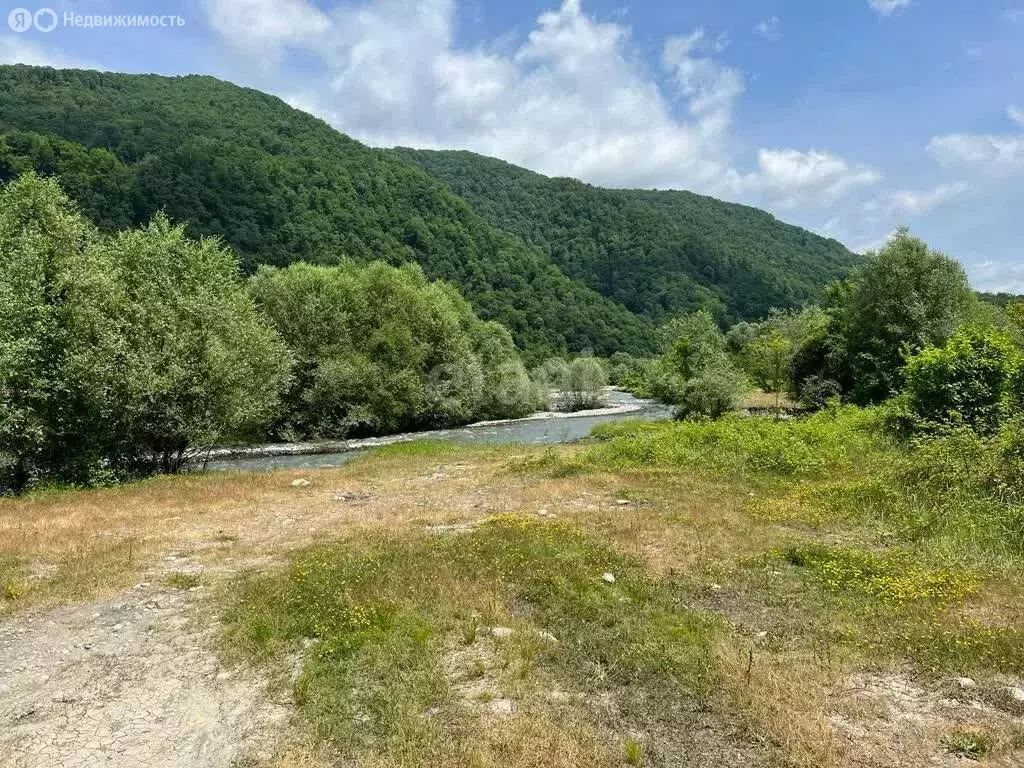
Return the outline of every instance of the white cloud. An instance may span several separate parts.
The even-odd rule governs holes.
[[[979,290],[994,292],[1004,292],[1016,294],[1024,294],[1024,264],[1017,262],[1012,262],[988,260],[979,263],[967,264],[972,285]]]
[[[761,36],[768,40],[775,41],[781,38],[780,25],[779,17],[773,16],[760,22],[754,27],[754,31]]]
[[[744,178],[745,186],[763,192],[781,208],[816,207],[831,205],[855,188],[873,185],[881,180],[881,174],[876,170],[867,166],[852,164],[843,158],[827,152],[816,150],[804,152],[793,149],[761,149],[758,153],[758,173]]]
[[[99,66],[92,65],[41,45],[29,39],[10,35],[0,35],[0,64],[14,64],[18,63],[36,66],[48,66],[56,68],[80,68],[101,69]]]
[[[886,16],[893,14],[897,10],[904,8],[910,5],[913,0],[869,0],[869,4],[872,9],[881,15]]]
[[[924,190],[914,190],[904,189],[888,193],[877,200],[872,200],[865,204],[864,211],[870,214],[879,214],[889,218],[920,217],[935,209],[962,197],[969,191],[969,185],[965,182],[941,183],[933,188]]]
[[[1013,105],[1010,105],[1007,109],[1007,115],[1010,120],[1022,127],[1024,127],[1024,109]]]
[[[722,65],[710,57],[699,55],[706,43],[703,29],[698,29],[690,35],[670,38],[666,41],[663,52],[663,64],[671,72],[681,92],[688,100],[690,113],[703,122],[701,129],[704,134],[716,134],[725,130],[730,124],[735,103],[744,90],[743,78],[737,70]]]
[[[989,177],[1005,177],[1024,171],[1024,136],[971,134],[955,133],[933,137],[927,147],[930,154],[944,167]]]
[[[231,45],[254,54],[254,59],[264,65],[275,64],[285,46],[299,46],[313,41],[329,32],[331,27],[329,17],[306,0],[203,0],[209,24],[216,31]]]

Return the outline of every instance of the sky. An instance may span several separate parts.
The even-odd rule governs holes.
[[[274,94],[370,145],[470,149],[550,175],[572,176],[601,186],[686,189],[768,209],[780,218],[838,239],[857,252],[879,247],[899,224],[965,264],[977,289],[1024,292],[1024,0],[366,0],[50,0],[59,22],[54,30],[16,30],[0,12],[0,61],[170,74],[209,74]],[[148,28],[65,24],[65,16],[172,15],[185,23]],[[44,7],[22,0],[8,4],[34,13]]]

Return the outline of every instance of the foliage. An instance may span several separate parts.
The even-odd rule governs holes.
[[[590,357],[581,357],[568,362],[561,358],[549,358],[534,370],[534,377],[540,389],[553,394],[555,407],[560,411],[571,412],[600,407],[605,404],[604,388],[608,383],[608,376],[604,365],[598,359]]]
[[[0,181],[32,168],[56,176],[81,209],[100,226],[113,229],[144,224],[159,211],[186,225],[190,236],[217,235],[238,252],[247,273],[264,264],[283,266],[299,261],[331,265],[342,255],[363,263],[381,259],[395,266],[416,261],[430,279],[443,279],[458,287],[483,319],[500,321],[534,357],[591,349],[604,356],[621,349],[654,352],[653,325],[563,273],[541,249],[491,225],[445,185],[413,165],[352,140],[317,119],[264,94],[206,77],[165,77],[15,66],[0,67]]]
[[[881,402],[899,391],[902,385],[902,371],[907,357],[931,345],[945,344],[975,301],[962,266],[952,259],[930,250],[924,242],[901,228],[879,252],[868,254],[868,261],[832,291],[835,308],[832,321],[825,335],[812,334],[798,353],[800,371],[794,377],[795,391],[800,392],[805,377],[812,375],[837,381],[846,397],[858,404]]]
[[[498,324],[481,322],[454,289],[442,283],[429,283],[418,266],[410,265],[397,269],[378,262],[363,267],[349,262],[331,268],[298,263],[285,269],[264,267],[251,279],[251,290],[257,302],[290,347],[296,359],[295,381],[286,398],[287,413],[282,428],[309,437],[338,437],[450,426],[483,418],[491,419],[523,416],[537,406],[534,390],[507,332]]]
[[[992,751],[993,739],[989,734],[978,731],[958,730],[943,736],[942,743],[949,753],[956,757],[974,760],[978,760]]]
[[[751,377],[756,385],[765,391],[778,393],[788,385],[790,365],[793,353],[793,343],[777,330],[773,330],[768,334],[758,337],[748,344],[743,353],[745,361],[744,369]]]
[[[606,373],[599,360],[592,358],[577,358],[569,365],[567,378],[560,393],[560,409],[569,412],[600,407],[605,403],[603,390],[607,383]]]
[[[675,320],[666,327],[664,334],[671,340],[665,353],[650,369],[647,388],[652,396],[666,403],[676,406],[678,419],[704,416],[716,418],[733,409],[738,398],[744,389],[743,377],[733,365],[727,355],[725,338],[709,313],[703,311]]]
[[[762,318],[774,307],[796,307],[818,298],[824,284],[847,275],[860,259],[838,243],[781,222],[763,211],[681,191],[606,190],[570,179],[549,178],[495,159],[464,152],[396,149],[393,155],[415,163],[447,184],[493,224],[541,247],[566,274],[657,324],[704,308],[724,321]]]
[[[213,240],[192,241],[160,216],[145,229],[123,232],[109,238],[100,235],[77,213],[55,183],[30,173],[7,185],[0,194],[0,321],[0,448],[4,465],[3,487],[19,490],[40,479],[78,483],[178,469],[191,451],[224,438],[243,435],[266,424],[276,410],[280,388],[288,377],[289,357],[274,332],[261,320],[238,278],[235,258]]]
[[[595,428],[594,435],[602,441],[586,459],[597,468],[658,467],[743,475],[760,474],[807,477],[833,474],[849,467],[857,459],[887,444],[879,426],[879,414],[845,406],[837,412],[825,411],[803,419],[782,422],[734,415],[715,421],[654,424],[627,422]]]
[[[1014,411],[1011,387],[1022,367],[1022,355],[1005,332],[982,328],[960,330],[944,348],[928,347],[909,359],[905,372],[906,385],[904,397],[918,429],[966,425],[988,435],[998,431],[1000,424]]]
[[[894,550],[882,555],[857,549],[814,545],[802,547],[792,547],[780,556],[791,564],[811,571],[827,589],[835,592],[869,597],[888,607],[898,607],[916,601],[933,601],[946,606],[961,600],[978,589],[979,583],[977,577],[960,569],[929,569],[918,563],[908,551]]]

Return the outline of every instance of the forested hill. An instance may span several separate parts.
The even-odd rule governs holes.
[[[687,192],[601,189],[572,179],[550,178],[502,161],[462,151],[426,151],[397,148],[394,155],[415,163],[447,184],[493,224],[518,235],[543,249],[563,272],[642,315],[656,321],[703,306],[730,320],[761,318],[770,308],[796,306],[818,297],[824,284],[847,274],[860,258],[837,242],[781,222],[765,211]]]
[[[247,271],[259,264],[331,263],[343,258],[421,263],[428,277],[453,282],[483,317],[504,323],[533,358],[564,351],[649,353],[655,349],[655,322],[700,306],[713,309],[721,320],[758,317],[772,306],[790,306],[816,296],[825,283],[844,273],[856,258],[841,246],[780,223],[766,213],[688,194],[607,191],[569,180],[552,180],[500,162],[463,153],[391,152],[369,148],[274,97],[208,77],[166,77],[14,66],[0,66],[0,182],[31,168],[54,176],[95,223],[108,230],[143,223],[159,210],[188,225],[190,235],[219,235],[238,252]]]
[[[561,273],[540,250],[491,225],[444,185],[417,167],[348,138],[321,121],[265,94],[208,77],[171,78],[17,66],[0,66],[0,181],[32,168],[58,177],[65,190],[95,223],[110,230],[144,222],[159,210],[188,225],[190,234],[219,235],[239,252],[244,267],[295,262],[332,263],[346,256],[360,261],[419,262],[429,277],[453,282],[483,317],[503,322],[513,333],[518,344],[537,357],[556,351],[592,349],[603,355],[619,350],[653,351],[655,330],[648,322]]]

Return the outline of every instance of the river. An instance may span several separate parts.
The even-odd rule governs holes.
[[[265,471],[280,469],[309,469],[337,467],[379,446],[415,440],[441,440],[461,444],[562,444],[577,441],[587,436],[596,425],[628,419],[652,421],[671,418],[671,409],[650,401],[638,399],[627,393],[616,390],[608,390],[608,408],[574,414],[538,414],[522,419],[498,422],[486,422],[459,428],[392,435],[386,437],[349,441],[344,447],[338,443],[327,449],[311,445],[259,446],[242,450],[233,455],[218,456],[209,461],[206,468],[210,470]]]

